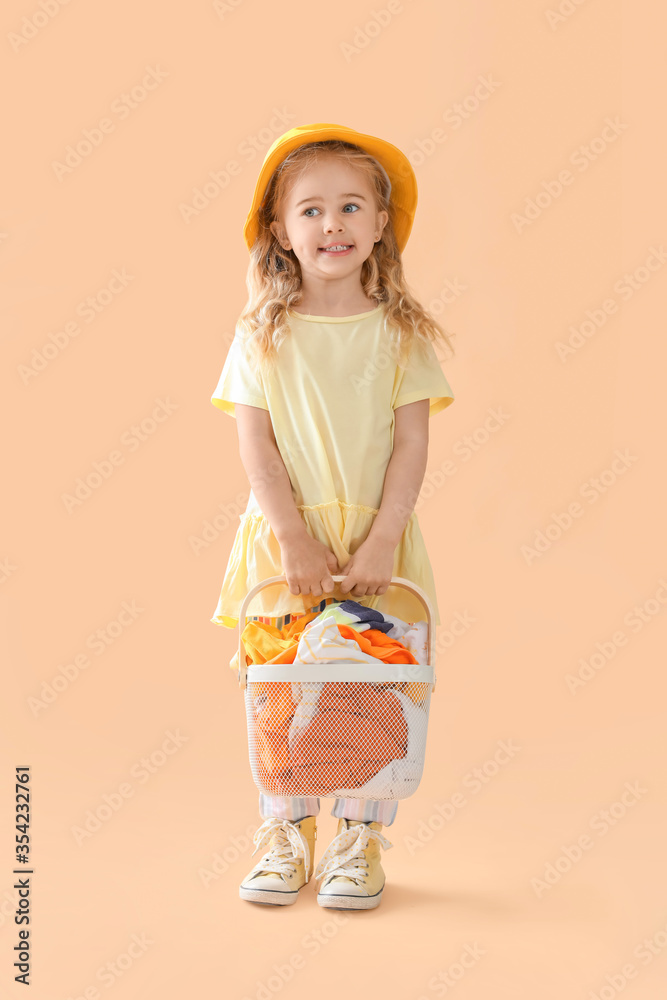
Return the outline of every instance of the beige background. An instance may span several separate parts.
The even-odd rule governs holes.
[[[310,3],[121,4],[13,2],[2,7],[4,138],[1,232],[2,290],[3,516],[0,540],[3,683],[0,885],[0,997],[27,996],[14,981],[13,768],[30,764],[32,780],[32,997],[173,1000],[186,996],[370,996],[513,1000],[663,996],[667,977],[664,667],[666,601],[664,398],[665,209],[664,28],[650,3],[591,2],[533,3]],[[456,358],[442,359],[457,401],[432,420],[428,474],[418,512],[434,568],[442,617],[425,774],[417,794],[401,803],[383,859],[388,885],[379,910],[349,915],[319,909],[311,883],[292,908],[261,908],[237,899],[237,884],[254,862],[248,839],[260,821],[247,759],[242,699],[228,664],[237,636],[210,623],[248,483],[238,456],[234,422],[209,404],[245,295],[246,254],[241,235],[261,158],[277,134],[313,120],[340,123],[387,138],[413,157],[421,199],[404,262],[410,286],[456,336]],[[113,452],[117,460],[87,499],[67,509],[67,495]],[[616,309],[562,360],[558,348],[607,303]],[[101,141],[61,176],[57,166],[87,132]],[[236,169],[187,216],[187,206],[232,160]],[[318,858],[336,829],[329,800],[323,800]],[[81,841],[75,833],[100,808],[100,828]],[[593,659],[588,680],[571,691],[566,680]],[[460,635],[448,630],[458,616],[474,619]],[[41,710],[35,706],[55,682],[60,689]],[[543,552],[525,554],[549,528]],[[535,200],[532,222],[515,224]],[[502,741],[516,749],[495,762]],[[150,424],[158,399],[170,404]]]

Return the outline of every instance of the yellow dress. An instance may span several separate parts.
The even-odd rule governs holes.
[[[288,335],[280,346],[276,370],[264,377],[244,349],[244,333],[238,326],[211,402],[234,418],[236,402],[269,410],[277,444],[291,482],[294,501],[309,533],[330,548],[342,568],[368,535],[381,503],[385,473],[393,448],[395,408],[428,397],[431,417],[453,402],[454,396],[431,344],[414,344],[407,369],[401,369],[388,351],[383,304],[368,312],[346,317],[307,316],[290,310]],[[212,623],[237,629],[240,606],[247,593],[258,581],[283,574],[280,546],[252,491],[233,543]],[[395,552],[393,573],[423,588],[434,607],[434,624],[440,624],[432,569],[416,514],[413,510]],[[305,614],[325,596],[291,594],[287,585],[274,584],[259,591],[246,610],[246,617]],[[390,586],[385,594],[361,597],[363,604],[410,622],[425,619],[424,604],[399,586]],[[355,599],[351,594],[342,594],[335,582],[334,600]]]

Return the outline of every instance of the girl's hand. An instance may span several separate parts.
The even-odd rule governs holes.
[[[393,576],[394,550],[384,542],[373,540],[371,535],[358,547],[345,566],[339,571],[347,576],[339,583],[340,589],[344,594],[352,591],[352,596],[359,597],[385,594]]]
[[[311,594],[316,597],[333,592],[335,586],[331,575],[339,572],[337,559],[325,544],[305,532],[295,539],[291,539],[281,545],[282,565],[291,594],[300,595]]]

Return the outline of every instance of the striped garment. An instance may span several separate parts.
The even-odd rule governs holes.
[[[398,800],[377,800],[357,798],[335,798],[331,813],[333,817],[359,820],[369,823],[375,821],[387,826],[391,825],[395,818],[398,806]],[[320,808],[320,799],[314,796],[296,797],[269,796],[259,793],[259,811],[263,819],[273,816],[297,822],[306,816],[318,815]]]
[[[292,621],[300,618],[314,611],[319,613],[324,610],[327,605],[333,602],[339,603],[336,598],[325,598],[318,604],[310,608],[309,611],[301,614],[289,614],[279,617],[246,616],[246,623],[250,621],[258,621],[262,623],[273,625],[279,629],[281,629]]]
[[[378,800],[358,798],[335,798],[331,815],[337,818],[344,818],[369,822],[378,822],[387,827],[394,822],[398,806],[398,800]],[[296,822],[309,815],[318,815],[320,808],[320,798],[313,796],[271,796],[259,793],[259,810],[262,818],[274,816]],[[322,612],[328,604],[334,602],[339,603],[336,598],[326,598],[303,614],[289,614],[279,617],[248,616],[245,621],[257,621],[275,626],[279,629],[310,612]]]

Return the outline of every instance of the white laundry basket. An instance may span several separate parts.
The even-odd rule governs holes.
[[[248,603],[263,587],[287,581],[284,575],[273,577],[259,583],[247,593],[239,612],[239,685],[244,689],[250,765],[253,779],[260,791],[268,795],[396,799],[406,798],[417,790],[423,771],[431,693],[435,688],[433,616],[428,597],[423,590],[402,577],[393,577],[390,585],[403,587],[418,597],[426,608],[428,664],[343,661],[248,664],[241,637]],[[342,581],[344,575],[335,575],[333,581]]]

